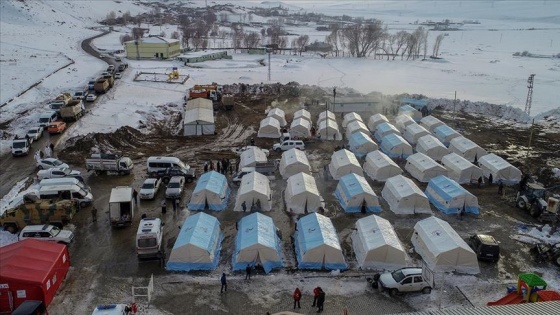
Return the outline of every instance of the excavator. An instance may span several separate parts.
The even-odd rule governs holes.
[[[560,189],[560,185],[545,188],[542,184],[534,182],[536,183],[528,183],[522,187],[522,189],[518,192],[516,200],[516,206],[521,209],[528,210],[531,216],[535,217],[541,222],[546,222],[555,223],[559,220],[560,198],[560,194],[554,194],[551,192]]]

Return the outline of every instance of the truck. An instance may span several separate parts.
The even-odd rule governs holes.
[[[222,96],[221,101],[222,105],[225,110],[232,110],[234,107],[234,96],[231,94],[226,94]]]
[[[552,194],[551,191],[560,188],[560,185],[547,188],[545,188],[541,183],[527,183],[518,193],[516,199],[516,206],[521,209],[529,211],[530,215],[536,218],[541,222],[549,222],[554,223],[559,220],[560,206],[560,194]]]
[[[93,153],[86,161],[86,171],[94,171],[98,174],[106,173],[107,174],[111,174],[126,175],[130,174],[134,166],[133,162],[129,157],[125,157],[115,154],[111,154]]]
[[[98,78],[95,82],[94,88],[95,92],[99,94],[103,94],[107,92],[109,89],[109,82],[107,79],[103,78]]]
[[[221,92],[221,88],[217,83],[213,83],[210,85],[194,85],[194,86],[190,91],[189,95],[189,99],[200,98],[205,98],[210,99],[215,102],[219,101],[220,99]]]
[[[190,90],[189,91],[189,99],[204,98],[208,99],[209,97],[209,91],[205,90],[198,90],[192,89]]]
[[[119,186],[112,189],[111,191],[109,203],[109,209],[110,223],[112,227],[126,226],[130,226],[132,222],[132,219],[134,216],[136,206],[132,188],[128,186]]]
[[[58,95],[55,99],[55,101],[61,101],[65,104],[68,104],[73,98],[72,99],[72,94],[66,92]]]
[[[78,205],[76,201],[70,200],[43,200],[32,194],[24,195],[22,204],[14,208],[6,210],[0,217],[0,225],[4,230],[15,233],[28,225],[49,224],[54,225],[61,228],[69,222],[78,210]]]
[[[112,88],[114,85],[114,75],[111,73],[107,73],[103,75],[103,78],[107,80],[109,84],[109,88]]]
[[[82,99],[76,99],[78,100],[73,100],[71,101],[66,105],[60,108],[60,115],[63,121],[76,121],[82,116],[83,116],[85,109]]]

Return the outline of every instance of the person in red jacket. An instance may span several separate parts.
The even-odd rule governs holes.
[[[312,307],[315,307],[317,302],[317,300],[319,296],[321,289],[320,287],[316,287],[316,289],[315,287],[313,291],[314,295],[314,298]]]
[[[294,304],[294,310],[296,307],[296,303],[299,309],[300,307],[301,309],[300,302],[300,301],[302,294],[299,288],[296,288],[293,294]]]

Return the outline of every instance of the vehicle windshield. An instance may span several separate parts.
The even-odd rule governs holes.
[[[63,163],[58,160],[53,160],[52,163],[52,165],[57,166],[59,166],[63,164]]]
[[[58,170],[62,172],[66,175],[69,175],[71,172],[72,171],[68,168],[61,168]]]
[[[533,193],[535,197],[540,198],[544,198],[545,192],[545,190],[534,190]]]
[[[12,147],[15,148],[24,148],[26,146],[26,142],[24,141],[19,141],[21,142],[17,142],[13,143]]]
[[[87,196],[87,192],[81,188],[80,187],[79,193],[82,197],[86,197]]]
[[[177,164],[181,169],[187,170],[190,168],[188,167],[181,161],[180,160]]]
[[[174,183],[169,183],[168,186],[168,188],[180,188],[180,184],[177,182],[172,182]]]
[[[40,117],[39,122],[44,123],[45,122],[49,122],[49,118],[41,118]]]
[[[60,233],[60,229],[58,227],[54,226],[53,226],[50,233],[52,236],[56,236]]]
[[[50,105],[51,109],[60,109],[62,106],[62,104],[60,103],[54,103]]]
[[[138,247],[141,248],[150,247],[154,247],[157,245],[157,241],[156,238],[144,238],[142,239],[138,239]]]
[[[30,129],[28,132],[28,134],[36,134],[38,133],[38,129],[34,128],[35,129]]]
[[[395,270],[392,274],[393,277],[396,282],[399,282],[405,278],[405,276],[401,269],[396,271]]]
[[[154,188],[154,184],[152,183],[144,183],[141,189],[152,189]]]

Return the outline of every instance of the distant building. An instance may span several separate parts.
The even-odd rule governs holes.
[[[379,112],[381,108],[378,100],[370,97],[339,97],[341,98],[336,98],[336,100],[328,105],[328,109],[333,112],[338,113],[361,112]]]
[[[228,56],[227,51],[200,51],[196,52],[192,52],[187,54],[179,55],[177,59],[185,63],[194,63],[206,61],[210,60],[227,59],[232,59],[232,56]]]
[[[173,58],[179,55],[181,49],[179,40],[175,39],[169,39],[158,36],[150,36],[148,37],[140,38],[136,40],[129,41],[124,43],[127,58],[132,59],[142,59],[149,58],[166,59]]]
[[[413,107],[418,110],[422,110],[422,108],[427,107],[428,103],[428,100],[426,99],[420,99],[406,98],[402,98],[400,104],[401,106],[408,105],[412,106]]]

